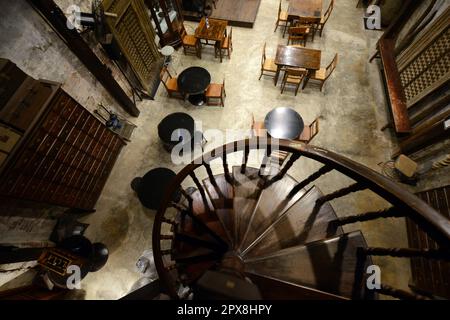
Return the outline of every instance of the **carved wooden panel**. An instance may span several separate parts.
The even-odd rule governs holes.
[[[161,57],[159,52],[155,43],[155,33],[151,26],[151,21],[144,4],[143,0],[103,0],[105,11],[117,14],[117,18],[111,17],[107,17],[107,23],[119,46],[145,90],[151,91],[151,84],[160,71],[156,70],[157,62]]]

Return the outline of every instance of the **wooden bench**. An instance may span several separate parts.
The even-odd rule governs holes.
[[[397,134],[406,134],[411,132],[411,127],[406,103],[406,99],[401,81],[399,72],[396,63],[394,53],[395,41],[391,39],[380,39],[377,45],[377,53],[370,59],[370,63],[375,57],[381,58],[385,83],[385,87],[387,92],[390,109],[393,120],[393,128]]]

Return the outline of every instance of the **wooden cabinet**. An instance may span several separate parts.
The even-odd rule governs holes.
[[[121,138],[107,128],[88,111],[71,97],[57,84],[27,77],[10,98],[0,106],[0,132],[16,133],[13,140],[17,140],[12,147],[2,148],[0,142],[0,196],[11,197],[41,202],[66,207],[88,210],[93,209],[120,152],[125,143]],[[28,101],[27,105],[32,112],[26,112],[22,101]],[[14,69],[10,68],[6,71],[0,68],[1,75]],[[22,94],[27,96],[23,99],[19,98]],[[28,96],[32,91],[32,97]]]

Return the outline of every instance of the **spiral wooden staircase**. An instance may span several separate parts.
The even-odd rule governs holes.
[[[371,257],[375,255],[449,260],[450,222],[425,203],[390,180],[362,165],[327,150],[291,141],[259,141],[255,138],[225,145],[212,151],[183,169],[173,182],[156,216],[153,231],[153,248],[156,266],[164,292],[174,299],[185,299],[192,296],[199,284],[226,286],[230,281],[222,283],[212,276],[218,271],[256,286],[262,299],[377,299],[377,292],[402,299],[420,299],[424,297],[382,284],[380,288],[368,290],[366,285],[367,267],[372,264]],[[440,244],[438,249],[419,250],[410,248],[377,248],[369,247],[360,231],[344,233],[342,225],[388,217],[408,217]],[[352,215],[335,213],[330,201],[366,189],[377,194],[392,204],[389,209]],[[326,179],[328,173],[334,170],[353,179],[355,183],[326,195],[313,183],[319,178]],[[289,170],[304,157],[320,162],[323,166],[300,183],[289,175]],[[273,155],[280,151],[289,153],[288,159],[276,174],[266,174],[274,160]],[[262,148],[265,155],[260,168],[247,166],[250,152],[259,152]],[[232,153],[242,153],[242,165],[229,167],[227,160]],[[221,158],[222,171],[213,172],[210,162]],[[174,203],[170,200],[173,193],[181,189],[182,202]],[[201,182],[197,176],[200,170],[206,170],[207,178]],[[182,186],[195,185],[196,192],[187,193]]]

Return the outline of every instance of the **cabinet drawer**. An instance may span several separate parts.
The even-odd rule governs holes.
[[[72,99],[68,96],[63,91],[59,91],[56,97],[52,100],[51,105],[52,103],[52,109],[55,113],[60,114],[61,114],[63,110],[65,110],[67,103]]]
[[[45,157],[41,156],[40,154],[36,153],[28,164],[22,171],[24,173],[29,176],[31,176],[35,175],[40,167],[44,162],[45,161]]]
[[[42,126],[42,128],[48,132],[51,132],[51,130],[54,125],[58,120],[59,117],[58,114],[52,111],[47,115],[47,116]]]
[[[75,105],[74,109],[68,120],[72,125],[76,125],[78,122],[83,113],[83,109],[77,105]]]
[[[56,137],[58,137],[61,133],[61,132],[64,127],[66,123],[66,122],[63,118],[59,117],[58,118],[53,126],[50,130],[49,133]]]
[[[69,99],[62,110],[61,109],[60,116],[65,119],[67,119],[66,120],[70,118],[77,105],[75,101],[73,99],[69,98]]]
[[[87,130],[85,129],[88,120],[91,116],[86,110],[82,110],[82,112],[76,124],[76,127],[84,131],[87,135]]]
[[[62,148],[61,149],[56,158],[58,162],[64,163],[71,162],[72,159],[69,156],[69,155],[71,151],[71,146],[67,144],[63,144]]]
[[[85,150],[85,147],[86,139],[88,136],[84,133],[80,131],[78,132],[80,132],[75,142],[74,141],[74,146],[81,150]]]
[[[36,133],[34,137],[28,145],[28,149],[29,148],[36,151],[40,148],[41,144],[47,136],[48,135],[46,131],[41,128]]]
[[[98,121],[96,119],[92,118],[93,123],[91,127],[89,128],[88,133],[90,136],[97,140],[99,140],[95,137],[97,137],[97,132],[100,130],[102,130],[102,124]]]
[[[63,146],[63,142],[59,141],[60,140],[55,139],[55,141],[52,146],[50,150],[47,155],[49,157],[53,158],[53,159],[57,157],[58,154],[61,150]]]

